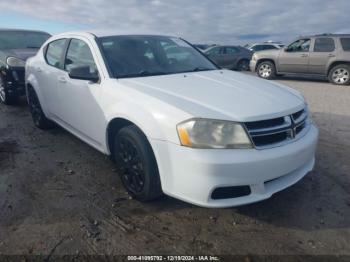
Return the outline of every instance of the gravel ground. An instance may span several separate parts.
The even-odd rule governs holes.
[[[333,86],[322,80],[312,81],[300,78],[285,78],[277,81],[302,91],[309,103],[313,118],[320,128],[320,138],[315,169],[299,183],[263,202],[236,208],[222,209],[208,209],[196,207],[165,196],[156,202],[143,204],[129,198],[123,189],[117,173],[109,159],[60,128],[44,132],[34,127],[25,103],[12,107],[0,106],[0,254],[43,255],[49,257],[53,255],[116,254],[232,254],[247,255],[251,254],[266,255],[350,255],[350,87]]]

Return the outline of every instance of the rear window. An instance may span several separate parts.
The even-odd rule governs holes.
[[[350,38],[343,38],[339,39],[341,40],[342,47],[344,51],[350,51]]]
[[[42,32],[20,31],[9,31],[3,30],[5,31],[0,31],[0,49],[24,49],[28,48],[39,49],[41,46],[50,36],[49,34]]]
[[[315,52],[331,52],[335,50],[335,46],[334,41],[332,38],[317,38],[315,41],[314,53]]]

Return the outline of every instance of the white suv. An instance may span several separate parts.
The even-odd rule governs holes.
[[[26,78],[27,98],[35,125],[43,129],[51,127],[54,122],[103,153],[111,156],[119,169],[122,182],[129,193],[135,198],[142,201],[155,199],[163,193],[188,202],[207,207],[225,207],[250,203],[268,198],[273,194],[295,183],[307,174],[314,166],[318,130],[310,120],[306,103],[300,93],[287,87],[239,73],[219,69],[203,55],[182,39],[174,37],[147,35],[108,35],[100,33],[77,32],[56,35],[46,42],[36,56],[28,60],[26,67]]]

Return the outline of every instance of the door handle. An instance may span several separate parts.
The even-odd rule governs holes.
[[[62,83],[66,83],[67,81],[68,80],[64,77],[58,77],[58,81]]]
[[[301,57],[308,57],[308,54],[301,54]]]
[[[335,57],[335,55],[333,54],[328,54],[328,57]]]

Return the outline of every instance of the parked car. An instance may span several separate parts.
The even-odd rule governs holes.
[[[25,86],[24,83],[24,70],[25,62],[27,58],[34,55],[40,47],[50,36],[48,33],[37,31],[10,29],[0,29],[0,102],[8,105],[16,102],[18,97],[24,95]]]
[[[232,70],[245,71],[249,70],[249,62],[252,56],[253,52],[243,47],[239,46],[214,46],[204,51],[204,54],[210,59],[216,63],[220,67]]]
[[[136,200],[147,201],[157,198],[163,193],[194,204],[206,207],[225,207],[250,203],[268,198],[273,194],[294,184],[308,173],[314,166],[318,130],[312,122],[303,96],[297,91],[276,83],[264,81],[255,77],[226,70],[221,70],[201,53],[179,38],[162,36],[134,35],[108,35],[97,32],[62,33],[49,39],[35,56],[26,62],[26,83],[28,103],[35,125],[42,129],[51,128],[53,121],[114,160],[121,176],[121,180],[126,189]],[[177,55],[172,52],[168,54],[169,46],[176,46]]]
[[[267,79],[271,79],[276,76],[288,73],[326,76],[331,83],[339,85],[346,85],[350,84],[350,34],[325,34],[323,35],[318,35],[305,37],[301,37],[283,49],[277,50],[262,51],[254,54],[250,63],[250,67],[251,71],[257,72],[258,76]]]
[[[262,43],[256,43],[245,47],[253,52],[261,51],[266,50],[275,50],[283,48],[285,46],[281,43],[277,42],[266,42]]]

